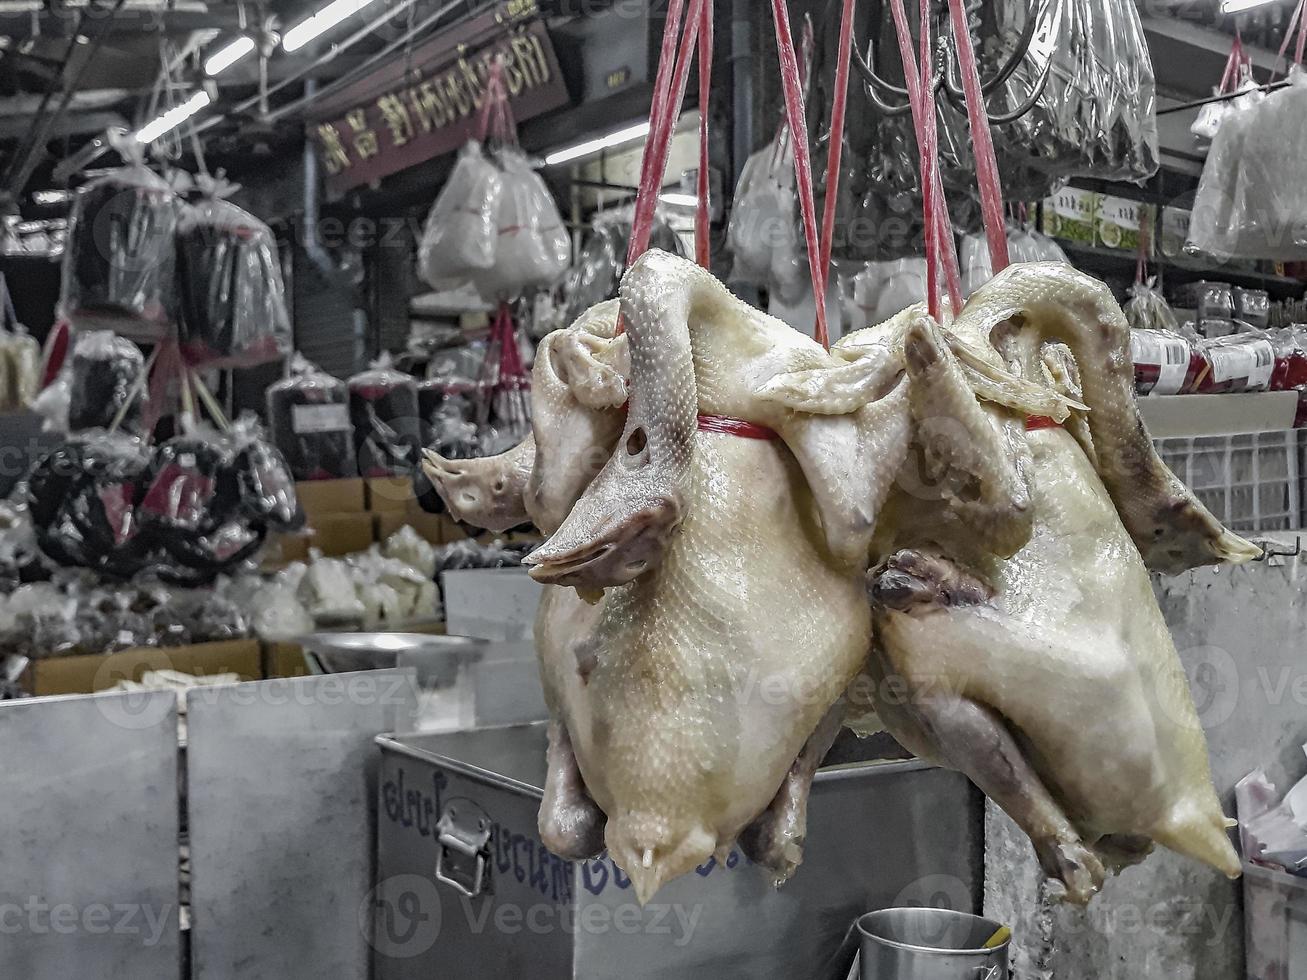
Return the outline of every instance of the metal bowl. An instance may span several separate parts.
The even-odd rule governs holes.
[[[309,657],[313,658],[324,673],[338,673],[389,668],[397,666],[415,666],[419,685],[425,689],[449,687],[456,683],[460,668],[483,657],[489,641],[469,637],[404,633],[316,633],[299,640]]]

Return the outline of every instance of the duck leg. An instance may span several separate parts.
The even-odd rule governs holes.
[[[792,877],[802,861],[807,822],[807,806],[816,772],[839,734],[847,705],[841,700],[828,713],[804,746],[770,805],[739,837],[740,847],[750,859],[766,868],[772,873],[774,884],[779,886]]]
[[[607,817],[590,796],[585,786],[566,726],[561,721],[551,721],[548,730],[547,778],[539,816],[539,830],[542,842],[555,854],[567,860],[586,860],[598,856],[604,848],[604,834]]]

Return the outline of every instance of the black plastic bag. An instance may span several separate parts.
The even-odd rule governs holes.
[[[249,523],[280,531],[293,531],[304,527],[305,516],[298,502],[294,481],[287,461],[279,450],[261,438],[257,422],[251,415],[236,421],[231,437],[234,453],[220,485],[220,498],[234,497],[236,512]]]
[[[220,475],[230,464],[230,451],[217,439],[191,435],[174,437],[156,448],[146,475],[145,489],[140,499],[139,517],[142,528],[150,534],[152,542],[170,551],[184,538],[199,538],[216,530],[225,517],[225,509],[218,495]]]
[[[152,339],[161,337],[175,310],[175,281],[174,242],[180,202],[167,183],[140,164],[117,170],[85,186],[76,198],[71,212],[62,269],[62,312],[79,327],[92,323]]]
[[[268,227],[243,210],[225,201],[210,199],[183,210],[176,234],[176,263],[178,283],[178,327],[182,349],[189,363],[225,368],[254,366],[283,358],[289,353],[291,333],[276,243]]]
[[[355,448],[359,474],[366,477],[382,477],[409,474],[421,447],[422,435],[416,379],[390,367],[388,358],[384,357],[369,370],[349,379],[349,412],[354,431]]]
[[[79,335],[74,346],[71,367],[68,431],[77,432],[93,429],[109,429],[144,372],[144,356],[135,344],[108,331],[93,331]],[[138,428],[146,393],[142,390],[125,414],[121,425],[132,432]]]
[[[348,386],[343,382],[323,372],[296,354],[291,375],[269,387],[267,393],[267,410],[272,441],[286,459],[295,480],[313,480],[358,477],[352,424],[350,419]]]

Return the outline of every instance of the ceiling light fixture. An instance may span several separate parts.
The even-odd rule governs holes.
[[[548,153],[545,158],[545,166],[555,166],[597,153],[605,149],[609,149],[647,137],[650,131],[650,125],[648,121],[630,126],[601,137],[570,146]]]
[[[207,92],[201,90],[192,95],[186,102],[172,108],[138,130],[135,137],[139,143],[148,144],[180,125],[189,118],[210,104],[211,98]]]
[[[55,205],[68,202],[72,197],[72,192],[68,190],[52,189],[36,191],[32,195],[34,203],[40,206],[46,206]]]
[[[1241,12],[1271,3],[1277,0],[1222,0],[1221,7],[1221,12],[1228,15]]]
[[[678,207],[693,208],[697,208],[699,204],[699,200],[698,195],[674,192],[666,192],[659,195],[659,201],[665,204]]]
[[[292,52],[302,47],[355,13],[369,5],[374,0],[335,0],[287,31],[282,42],[283,48],[288,52]]]
[[[240,36],[221,48],[205,60],[204,65],[205,73],[209,76],[216,76],[255,50],[256,44],[253,38],[248,36]]]

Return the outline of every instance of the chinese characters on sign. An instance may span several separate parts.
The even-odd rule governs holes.
[[[310,136],[316,143],[329,191],[338,192],[369,182],[456,149],[472,135],[481,107],[485,82],[494,58],[503,57],[505,82],[515,118],[525,120],[568,103],[568,93],[559,71],[558,61],[543,22],[533,18],[469,52],[467,43],[437,37],[412,54],[413,71],[397,85],[348,110],[342,117],[310,124]],[[355,88],[378,91],[375,79],[366,79]]]

